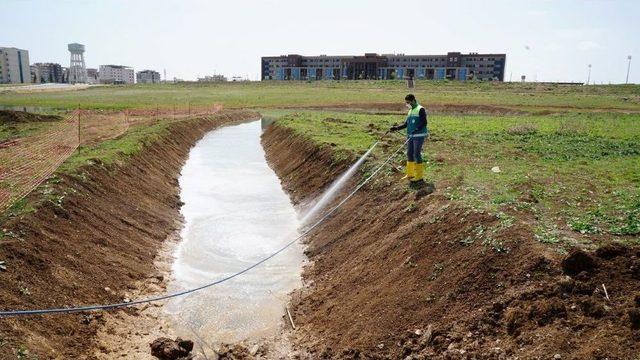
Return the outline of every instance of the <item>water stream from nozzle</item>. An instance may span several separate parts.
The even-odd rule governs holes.
[[[379,141],[376,141],[355,163],[336,180],[332,183],[330,187],[324,191],[322,195],[308,211],[304,215],[301,220],[301,224],[304,225],[317,216],[319,212],[327,206],[355,173],[357,169],[361,166],[376,146]]]

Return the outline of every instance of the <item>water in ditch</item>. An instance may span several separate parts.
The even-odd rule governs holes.
[[[183,205],[181,212],[184,218],[181,242],[177,249],[169,291],[178,291],[203,285],[241,270],[268,255],[298,235],[300,223],[294,207],[281,187],[279,178],[267,164],[260,141],[261,123],[257,121],[223,128],[209,133],[197,143],[190,153],[179,180]],[[296,244],[274,258],[251,271],[229,281],[172,301],[166,307],[179,335],[209,344],[259,338],[275,334],[280,326],[289,292],[301,285],[300,274],[304,257],[301,245]]]

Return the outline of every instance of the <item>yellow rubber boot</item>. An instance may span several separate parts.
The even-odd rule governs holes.
[[[415,175],[413,181],[419,181],[424,180],[424,163],[415,163],[414,167],[415,171],[414,173]]]
[[[416,164],[415,162],[407,161],[406,166],[406,175],[401,179],[408,179],[412,181],[415,177],[415,168]]]

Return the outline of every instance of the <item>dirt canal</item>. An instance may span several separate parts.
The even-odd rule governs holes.
[[[264,151],[260,143],[261,123],[257,121],[239,125],[226,127],[209,133],[192,148],[179,180],[184,225],[172,268],[172,277],[168,291],[174,292],[192,288],[223,278],[243,269],[267,256],[298,234],[298,216],[289,198],[281,188],[280,180],[266,162]],[[258,338],[274,334],[280,325],[288,293],[300,285],[300,274],[304,257],[301,245],[295,245],[265,264],[229,281],[172,301],[166,305],[166,312],[171,319],[177,334],[210,344]]]

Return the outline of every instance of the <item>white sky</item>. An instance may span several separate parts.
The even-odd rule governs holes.
[[[29,50],[31,62],[57,62],[67,67],[70,59],[65,45],[72,42],[85,43],[87,67],[97,67],[101,64],[119,64],[132,66],[137,71],[149,68],[162,72],[165,68],[169,78],[177,77],[189,80],[216,72],[229,76],[246,76],[255,80],[260,74],[260,56],[294,53],[306,55],[357,55],[365,52],[419,54],[443,54],[449,51],[507,53],[506,81],[512,72],[514,82],[524,73],[528,79],[542,81],[586,81],[588,63],[593,64],[591,81],[619,83],[625,81],[628,55],[633,55],[630,82],[640,83],[640,1],[526,1],[522,0],[448,1],[423,1],[333,0],[318,1],[264,0],[244,1],[210,0],[0,0],[0,46],[13,46]]]

